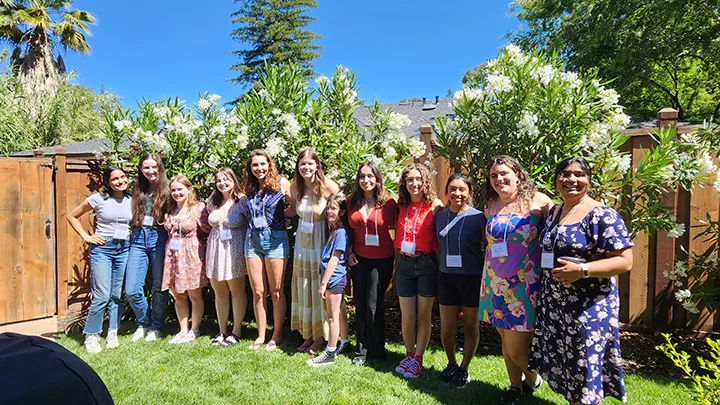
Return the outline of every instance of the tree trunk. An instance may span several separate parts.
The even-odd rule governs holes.
[[[49,95],[54,95],[59,87],[60,81],[60,75],[52,52],[52,48],[46,32],[40,28],[36,28],[29,41],[28,50],[22,59],[18,77],[22,87],[26,94],[37,96],[42,94]]]

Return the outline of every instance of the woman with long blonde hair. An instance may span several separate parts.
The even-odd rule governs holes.
[[[201,288],[209,284],[204,269],[205,247],[198,235],[202,215],[205,208],[205,203],[197,201],[192,184],[187,177],[180,175],[170,180],[170,191],[171,197],[164,223],[164,227],[169,236],[169,241],[166,245],[162,291],[172,289],[175,300],[175,307],[181,330],[169,343],[173,344],[186,343],[194,340],[199,334],[199,329],[204,311],[204,303]],[[187,301],[192,302],[192,328],[189,327],[190,308]]]

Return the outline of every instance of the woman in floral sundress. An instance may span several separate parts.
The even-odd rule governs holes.
[[[486,171],[485,193],[486,197],[485,214],[487,218],[486,235],[488,245],[485,256],[485,268],[480,297],[480,319],[495,326],[501,337],[503,354],[510,382],[509,389],[497,403],[510,405],[518,403],[523,394],[531,394],[543,381],[528,370],[529,346],[536,323],[535,318],[538,291],[540,284],[540,249],[538,243],[539,229],[552,203],[549,197],[537,191],[525,171],[514,158],[503,155],[491,159]]]
[[[619,298],[615,276],[630,270],[633,262],[631,237],[620,215],[614,210],[588,197],[587,193],[591,180],[591,169],[583,158],[569,158],[560,163],[555,171],[555,182],[564,202],[551,210],[541,237],[543,275],[538,305],[537,326],[531,349],[530,369],[539,373],[553,390],[563,395],[572,404],[600,404],[607,395],[624,402],[627,401],[622,372],[618,326]]]

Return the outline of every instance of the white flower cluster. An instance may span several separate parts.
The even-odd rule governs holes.
[[[113,124],[117,131],[120,132],[127,128],[131,128],[133,126],[132,125],[131,121],[127,120],[115,120]]]
[[[687,277],[687,269],[686,262],[682,261],[679,261],[675,263],[674,269],[670,271],[666,270],[663,272],[664,276],[674,282],[675,287],[683,287],[683,281],[681,280]]]
[[[169,152],[171,149],[171,145],[168,143],[166,138],[160,134],[147,131],[141,129],[137,129],[134,134],[136,139],[140,142],[145,145],[151,150],[158,152]]]
[[[604,110],[605,109],[610,109],[618,103],[619,99],[619,94],[613,89],[602,89],[600,92],[600,102]]]
[[[505,47],[505,49],[511,62],[517,65],[524,65],[528,59],[527,55],[515,44],[510,44]]]
[[[484,96],[484,91],[480,88],[469,87],[465,87],[460,90],[455,92],[453,96],[453,105],[459,101],[464,99],[469,101],[474,100],[482,100]]]
[[[685,310],[693,314],[697,314],[700,312],[697,306],[697,302],[692,301],[692,294],[690,290],[686,289],[682,289],[675,292],[675,297],[678,302],[680,302]]]
[[[582,84],[582,80],[580,80],[578,74],[574,72],[561,72],[561,76],[562,80],[568,84],[569,84],[569,90],[575,90],[579,88]]]
[[[396,131],[403,127],[410,125],[412,123],[408,116],[403,114],[396,113],[391,111],[388,117],[388,126],[391,131]]]
[[[539,135],[540,131],[537,125],[538,120],[538,116],[528,111],[524,111],[522,116],[517,125],[518,130],[521,134],[526,135],[531,137],[535,137]]]
[[[407,142],[407,146],[410,153],[415,159],[422,157],[427,151],[425,143],[419,139],[415,138],[408,138]]]
[[[617,173],[624,174],[630,170],[632,161],[630,154],[613,153],[608,162],[606,169]]]
[[[170,122],[166,124],[164,128],[168,131],[173,131],[181,133],[187,136],[194,136],[196,130],[202,126],[202,122],[193,118],[191,114],[185,115],[177,115],[171,118],[170,117]]]
[[[294,114],[290,113],[283,113],[277,118],[277,122],[281,124],[283,133],[284,135],[292,138],[297,136],[301,129],[301,128]]]
[[[530,72],[531,77],[539,81],[542,85],[547,86],[554,78],[557,72],[556,68],[549,64],[546,64],[535,69]]]
[[[165,106],[156,106],[158,107],[154,107],[152,112],[155,117],[159,119],[163,120],[167,119],[171,112],[169,108]]]
[[[490,97],[494,97],[503,93],[509,92],[513,90],[512,84],[510,78],[504,75],[500,74],[489,74],[487,77],[486,92]]]
[[[271,96],[269,92],[265,89],[260,89],[258,92],[258,96],[263,100],[270,100]]]
[[[320,86],[326,85],[329,84],[330,79],[326,76],[322,75],[315,80],[317,85]]]
[[[286,146],[286,142],[283,138],[279,137],[275,137],[270,139],[266,142],[265,150],[271,157],[276,158],[281,158],[286,156],[287,154]]]
[[[714,163],[712,156],[708,153],[703,153],[697,161],[699,168],[699,176],[705,176],[711,174],[716,173],[717,169],[716,165]]]

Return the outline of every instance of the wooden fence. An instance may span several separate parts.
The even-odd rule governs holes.
[[[663,273],[672,269],[676,260],[684,260],[687,256],[680,247],[684,246],[689,252],[704,252],[711,247],[706,241],[694,237],[704,229],[700,221],[705,220],[708,213],[713,220],[718,220],[720,208],[720,200],[710,184],[703,187],[696,186],[691,192],[681,190],[677,193],[668,193],[663,201],[673,208],[678,221],[686,225],[687,233],[678,239],[669,238],[665,231],[655,235],[640,234],[635,238],[634,257],[634,264],[631,272],[619,276],[620,310],[620,320],[628,329],[655,330],[683,329],[704,332],[720,332],[720,322],[706,310],[695,316],[684,310],[675,300],[672,282]],[[650,134],[655,128],[629,129],[625,133],[631,137],[620,149],[631,154],[634,168],[640,159],[655,143]],[[444,186],[450,173],[450,165],[445,159],[437,157],[434,161],[438,196],[444,196]],[[674,109],[663,109],[658,114],[658,125],[667,126],[676,126],[678,114]],[[425,126],[420,129],[422,139],[431,151],[434,146],[431,126]],[[698,126],[678,126],[678,135],[693,132]],[[691,286],[696,280],[689,280]]]

